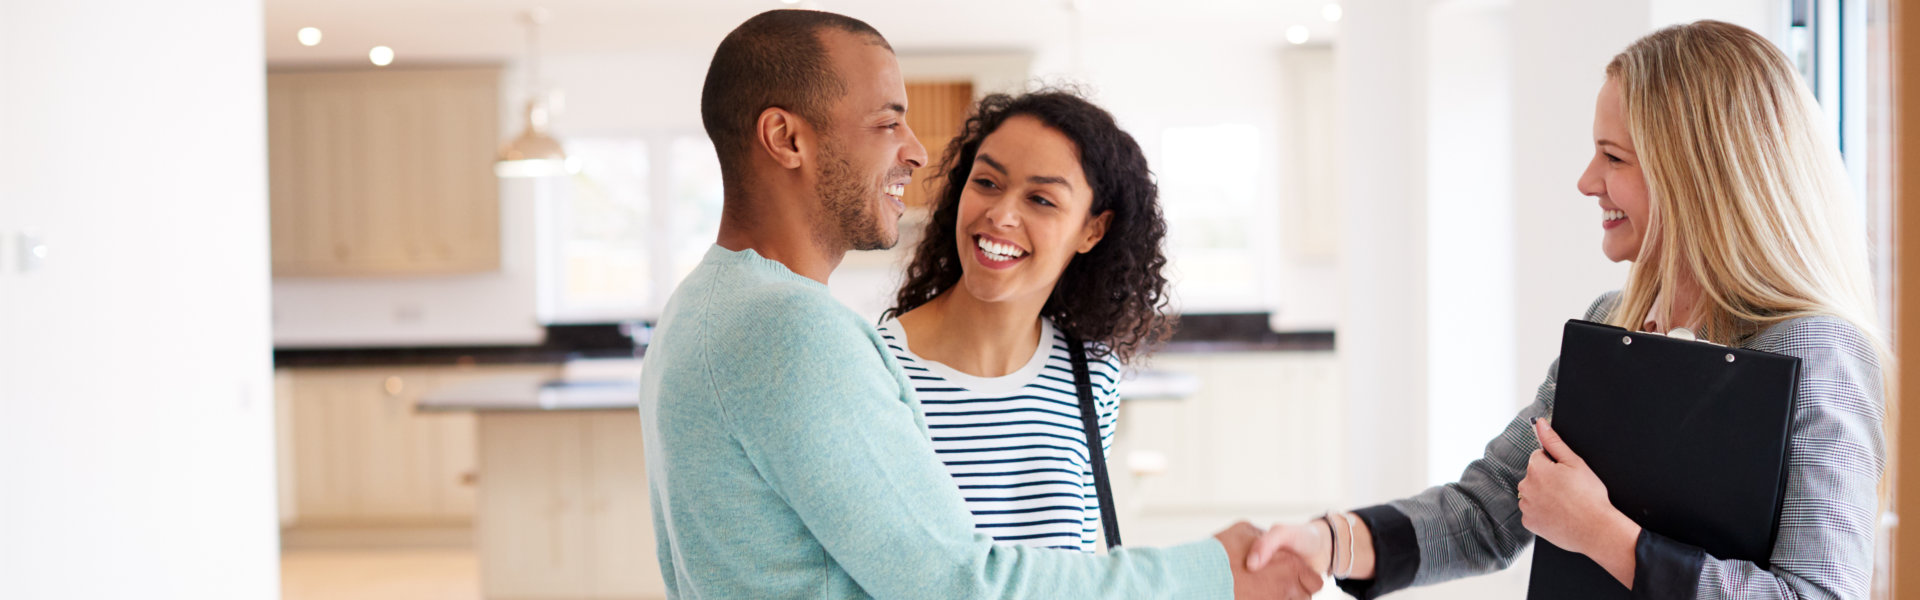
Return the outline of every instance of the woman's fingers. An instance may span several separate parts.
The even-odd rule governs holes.
[[[1270,559],[1271,555],[1285,545],[1284,524],[1276,524],[1260,536],[1249,549],[1246,568],[1250,570],[1256,570],[1265,566]]]
[[[1565,463],[1576,465],[1583,464],[1581,460],[1552,428],[1548,419],[1536,419],[1532,422],[1542,449],[1556,462]]]
[[[1307,527],[1284,524],[1275,524],[1257,539],[1249,550],[1246,568],[1256,570],[1266,566],[1278,552],[1298,552],[1302,550],[1300,536],[1302,531],[1311,531]]]

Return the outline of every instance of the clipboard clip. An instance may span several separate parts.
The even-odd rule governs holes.
[[[1723,345],[1704,340],[1699,339],[1693,331],[1684,327],[1680,327],[1670,330],[1665,334],[1667,337],[1708,344],[1716,346],[1726,347]]]

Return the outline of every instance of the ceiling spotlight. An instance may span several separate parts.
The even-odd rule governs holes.
[[[1285,33],[1286,39],[1291,43],[1296,45],[1303,44],[1309,40],[1310,35],[1309,30],[1304,26],[1300,25],[1296,25],[1288,28]]]
[[[322,33],[320,29],[313,27],[304,27],[297,31],[297,40],[304,46],[315,46],[321,42],[322,38]]]
[[[1324,19],[1329,22],[1337,22],[1343,17],[1343,10],[1340,4],[1330,3],[1323,6],[1321,13]]]
[[[386,67],[393,62],[395,54],[391,48],[386,46],[375,46],[370,50],[368,55],[371,62],[376,66]]]

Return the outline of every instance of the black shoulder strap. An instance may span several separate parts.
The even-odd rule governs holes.
[[[1067,339],[1080,406],[1081,419],[1095,481],[1105,538],[1109,549],[1121,546],[1121,542],[1106,458],[1098,420],[1097,408],[1092,389],[1088,361],[1084,345],[1076,336],[1068,335]]]

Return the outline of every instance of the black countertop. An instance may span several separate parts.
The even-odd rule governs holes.
[[[548,325],[545,342],[534,346],[435,346],[275,349],[275,366],[285,368],[376,366],[408,366],[559,363],[574,359],[636,357],[643,353],[644,345],[637,347],[629,332],[644,330],[627,324],[590,324],[582,325]],[[1327,331],[1271,332],[1268,313],[1185,314],[1175,334],[1160,352],[1173,353],[1292,351],[1318,352],[1334,350],[1334,332]]]

